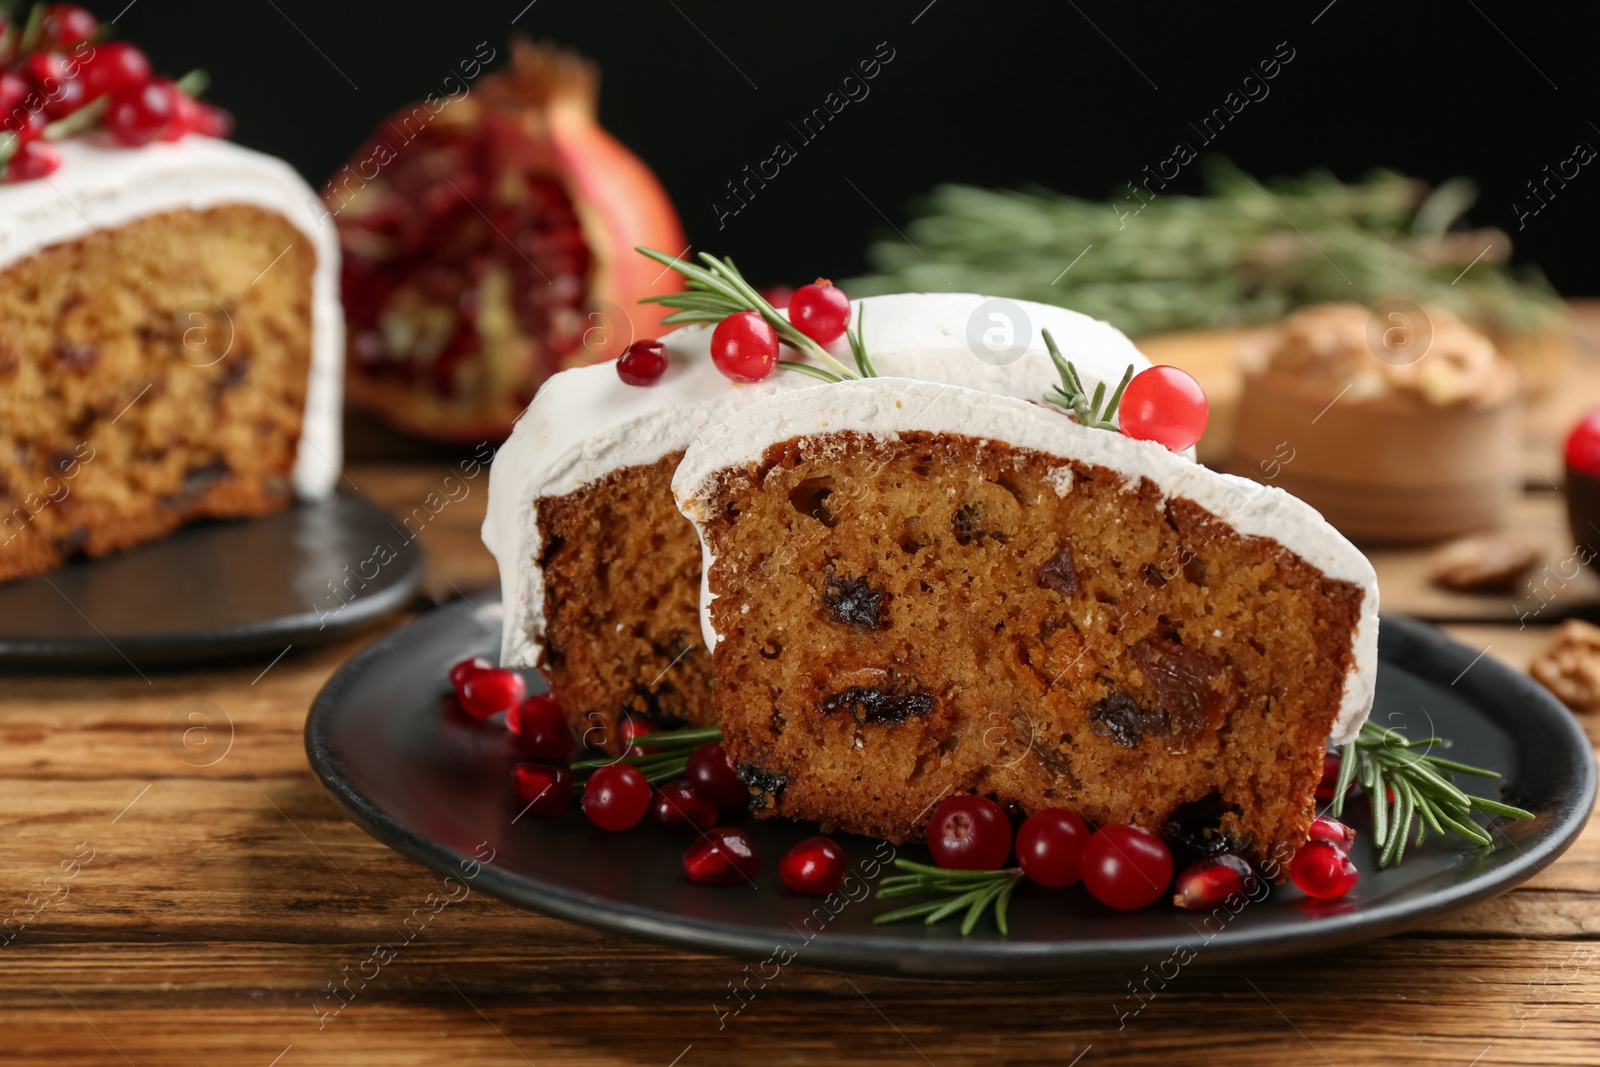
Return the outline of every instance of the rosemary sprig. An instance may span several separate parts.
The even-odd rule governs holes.
[[[938,893],[938,898],[886,913],[875,918],[874,924],[888,924],[921,917],[926,925],[933,925],[960,912],[965,912],[960,929],[963,936],[970,934],[983,914],[992,906],[996,925],[1002,935],[1008,935],[1007,913],[1010,899],[1023,875],[1020,868],[977,871],[950,870],[897,858],[894,866],[909,873],[884,878],[875,896],[881,900]]]
[[[663,294],[642,298],[641,303],[656,303],[678,310],[662,319],[663,325],[719,322],[728,315],[746,311],[755,311],[777,332],[782,342],[822,363],[837,376],[831,380],[853,379],[861,376],[827,352],[825,348],[796,328],[752,287],[728,258],[719,259],[707,253],[699,253],[700,266],[647,247],[636,247],[639,253],[683,275],[689,288],[684,292]],[[788,370],[800,369],[801,365],[787,361],[779,361]]]
[[[1092,398],[1086,393],[1075,366],[1063,357],[1050,331],[1046,329],[1042,333],[1051,359],[1061,378],[1061,383],[1044,396],[1047,401],[1072,411],[1080,424],[1094,428],[1115,431],[1119,429],[1113,421],[1125,389],[1134,374],[1132,365],[1128,366],[1119,384],[1107,403],[1104,382],[1098,383]]]
[[[1430,829],[1437,834],[1453,833],[1485,848],[1493,842],[1489,834],[1470,817],[1473,811],[1522,820],[1535,818],[1526,810],[1467,793],[1453,784],[1454,773],[1493,779],[1501,778],[1496,772],[1427,754],[1429,748],[1444,741],[1436,736],[1412,740],[1399,732],[1366,722],[1355,740],[1343,747],[1339,777],[1331,814],[1341,816],[1348,787],[1359,781],[1372,803],[1374,840],[1380,851],[1379,868],[1400,864],[1415,826],[1414,845],[1421,845]]]
[[[574,762],[570,767],[573,776],[575,789],[581,789],[593,772],[602,767],[619,763],[637,767],[651,785],[683,776],[688,758],[701,743],[722,741],[721,728],[713,727],[664,731],[635,737],[630,747],[646,750],[641,755],[607,756]]]
[[[26,21],[22,30],[19,46],[19,54],[26,54],[34,50],[38,43],[46,6],[42,3],[35,3],[31,7]]]

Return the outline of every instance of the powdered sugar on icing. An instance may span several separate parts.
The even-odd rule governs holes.
[[[493,461],[483,540],[498,560],[506,618],[501,662],[522,667],[535,664],[542,648],[544,593],[537,514],[538,499],[568,494],[615,470],[655,462],[701,438],[705,432],[757,400],[816,387],[816,378],[782,369],[755,386],[732,383],[716,369],[710,358],[711,325],[685,327],[663,337],[670,366],[661,380],[651,388],[623,384],[611,363],[565,371],[546,381]],[[1027,333],[997,338],[1015,349],[1006,363],[968,343],[971,326],[994,330],[1008,325],[989,318],[991,299],[972,294],[900,294],[855,302],[867,346],[878,371],[1026,398],[1042,396],[1058,379],[1040,333],[1047,328],[1091,389],[1102,380],[1112,389],[1128,365],[1138,370],[1150,365],[1126,337],[1109,325],[1067,309],[1021,301],[1004,302],[1028,320]],[[848,366],[853,364],[843,337],[829,351]],[[800,358],[785,348],[783,359]]]
[[[1156,444],[1074,424],[1057,410],[1012,397],[906,379],[884,377],[794,391],[745,410],[702,435],[679,466],[673,488],[681,511],[700,528],[708,521],[707,494],[720,470],[759,462],[772,443],[845,430],[889,438],[906,431],[962,434],[1109,468],[1136,482],[1148,476],[1166,497],[1182,497],[1204,507],[1245,535],[1272,539],[1331,578],[1356,584],[1364,593],[1353,645],[1353,665],[1346,675],[1340,708],[1332,732],[1335,744],[1352,740],[1370,712],[1376,680],[1378,595],[1375,574],[1367,559],[1308,505],[1277,488],[1209,470]],[[702,629],[708,648],[718,639],[709,613],[711,598],[702,577]],[[713,561],[707,549],[703,561],[707,575]]]
[[[341,456],[341,414],[344,329],[339,290],[339,249],[336,233],[318,196],[287,163],[222,140],[190,134],[173,143],[156,143],[135,150],[117,146],[102,132],[59,141],[63,164],[45,179],[0,186],[0,270],[53,245],[102,232],[150,215],[186,208],[200,210],[227,204],[249,204],[283,215],[311,241],[318,257],[312,281],[312,360],[293,481],[294,489],[301,498],[316,499],[328,496],[337,481]]]

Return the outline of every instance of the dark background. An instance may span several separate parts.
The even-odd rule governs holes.
[[[1600,293],[1600,269],[1589,243],[1600,209],[1600,160],[1588,166],[1519,232],[1513,201],[1583,140],[1600,149],[1593,49],[1600,23],[1597,5],[1485,0],[1136,5],[1099,0],[1022,3],[969,0],[758,4],[701,0],[510,0],[504,3],[338,3],[303,0],[137,0],[118,21],[119,34],[146,49],[158,69],[176,75],[201,65],[214,75],[210,98],[235,112],[239,142],[288,158],[319,186],[386,114],[435,90],[485,39],[500,50],[513,30],[574,46],[602,63],[602,122],[654,167],[673,196],[695,247],[732,255],[758,284],[858,273],[867,240],[905,222],[912,199],[943,180],[1007,187],[1032,183],[1102,199],[1167,156],[1198,122],[1284,41],[1296,52],[1262,101],[1247,106],[1210,146],[1261,177],[1325,166],[1347,181],[1383,165],[1436,182],[1463,173],[1482,186],[1471,223],[1499,226],[1513,236],[1518,262],[1539,264],[1564,294]],[[813,143],[800,147],[788,125],[818,105],[881,41],[896,52],[861,102],[849,104]],[[800,155],[719,233],[712,205],[729,179],[768,156],[779,138],[797,145]],[[1201,168],[1191,165],[1168,191],[1197,191]],[[106,19],[122,11],[127,0],[88,5]]]

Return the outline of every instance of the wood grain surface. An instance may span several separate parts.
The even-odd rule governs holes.
[[[440,911],[381,967],[366,962],[441,882],[431,873],[380,845],[346,819],[310,774],[300,737],[308,704],[331,672],[371,638],[205,671],[0,680],[0,899],[12,917],[0,955],[0,1060],[46,1064],[450,1064],[932,1064],[1440,1064],[1594,1064],[1600,1061],[1600,833],[1592,824],[1568,854],[1520,889],[1411,933],[1323,955],[1218,969],[1196,962],[1129,1016],[1128,976],[981,984],[854,977],[790,964],[733,1018],[717,1015],[744,963],[652,945],[521,911],[475,892]],[[438,601],[494,587],[494,565],[477,540],[486,481],[446,491],[447,463],[354,466],[351,481],[401,514],[455,491],[421,531],[431,562],[425,598]],[[1546,639],[1553,611],[1519,630],[1514,615],[1468,607],[1404,577],[1407,560],[1380,556],[1386,608],[1457,620],[1455,635],[1521,668]],[[1547,529],[1555,497],[1528,500],[1521,522]]]

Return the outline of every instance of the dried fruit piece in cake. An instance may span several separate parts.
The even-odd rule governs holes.
[[[880,378],[826,385],[762,400],[700,436],[679,467],[673,489],[703,538],[707,562],[704,618],[726,748],[766,815],[785,815],[898,841],[922,835],[927,814],[942,795],[976,793],[1026,811],[1070,806],[1098,825],[1126,824],[1227,845],[1257,860],[1287,856],[1307,838],[1327,739],[1347,740],[1369,712],[1376,655],[1376,590],[1371,565],[1309,507],[1277,490],[1209,471],[1159,445],[1076,424],[1057,410],[1007,397],[901,379]],[[826,519],[802,502],[827,487]]]

